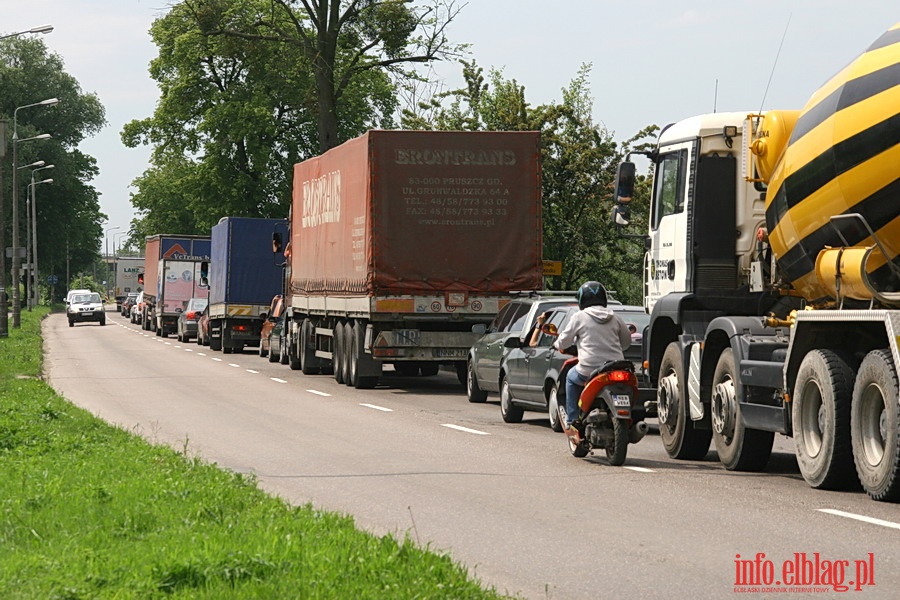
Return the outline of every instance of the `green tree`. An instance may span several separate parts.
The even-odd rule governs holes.
[[[77,145],[85,138],[99,131],[106,122],[104,109],[96,95],[83,92],[77,80],[65,71],[62,59],[49,51],[42,40],[23,36],[0,41],[0,118],[8,119],[11,131],[15,108],[55,97],[59,99],[59,105],[34,107],[19,111],[17,122],[19,140],[48,132],[53,138],[18,143],[18,166],[26,165],[39,160],[55,165],[55,169],[39,171],[36,180],[52,178],[54,183],[36,188],[36,223],[40,274],[38,279],[43,282],[50,273],[57,274],[62,282],[66,272],[75,273],[89,268],[99,255],[105,217],[100,210],[98,193],[89,182],[99,173],[95,159],[81,152]],[[20,243],[25,246],[26,197],[32,172],[23,168],[18,173],[18,189],[15,197],[11,185],[11,150],[3,164],[4,221],[8,226],[5,239],[10,244],[12,220],[11,215],[12,199],[18,196],[20,223]],[[8,261],[3,259],[3,267],[8,271]]]
[[[402,126],[409,128],[513,131],[534,130],[541,132],[542,164],[543,254],[545,259],[563,261],[563,275],[551,279],[550,286],[559,289],[576,289],[584,280],[599,279],[624,302],[639,303],[642,296],[641,272],[643,257],[643,245],[619,236],[611,221],[613,186],[617,164],[633,146],[653,133],[655,126],[648,127],[621,145],[617,144],[607,130],[594,122],[591,111],[593,102],[588,89],[590,65],[583,65],[569,85],[562,92],[562,101],[534,107],[527,104],[524,86],[513,80],[505,79],[501,71],[491,69],[486,81],[482,69],[473,61],[462,61],[465,87],[439,94],[403,111]],[[649,197],[647,183],[642,180],[633,203],[634,222],[639,226],[646,223],[646,209]]]
[[[266,14],[269,0],[255,0],[244,2],[181,2],[153,24],[151,33],[160,53],[151,63],[150,74],[159,84],[162,96],[152,117],[127,124],[122,134],[125,145],[152,144],[152,166],[134,182],[138,191],[131,200],[141,216],[132,224],[132,240],[138,242],[146,235],[162,232],[204,234],[223,216],[285,217],[290,206],[292,165],[318,153],[319,146],[316,131],[316,85],[311,64],[300,47],[254,36],[205,35],[212,22],[235,32],[255,31],[261,14]],[[340,136],[345,140],[373,127],[391,127],[395,104],[393,87],[385,72],[369,71],[354,79],[344,90]],[[278,12],[269,21],[280,29],[291,27],[292,19]]]
[[[240,28],[228,19],[230,0],[185,0],[184,4],[192,10],[206,35],[278,42],[298,49],[311,67],[315,85],[315,110],[319,151],[323,152],[346,140],[341,131],[349,109],[355,102],[347,96],[360,79],[369,80],[374,73],[404,78],[416,77],[407,67],[458,56],[465,46],[451,44],[445,33],[446,28],[463,7],[455,0],[331,0],[272,0],[261,4],[252,29]]]

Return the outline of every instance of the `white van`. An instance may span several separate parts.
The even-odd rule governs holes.
[[[74,295],[85,294],[91,294],[93,291],[86,289],[77,289],[73,290],[69,290],[66,297],[65,301],[67,305],[71,303],[71,300]]]

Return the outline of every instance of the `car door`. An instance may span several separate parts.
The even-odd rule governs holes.
[[[501,362],[508,350],[503,345],[511,333],[522,327],[523,318],[531,305],[518,301],[513,301],[503,308],[492,325],[490,330],[481,338],[476,346],[474,354],[475,371],[477,375],[479,386],[484,391],[499,392],[499,376]]]
[[[552,361],[561,354],[553,346],[556,337],[545,334],[541,334],[537,342],[537,346],[533,348],[528,361],[527,376],[527,381],[523,392],[524,398],[538,404],[546,404],[546,397],[544,393],[544,383],[550,370]],[[568,307],[551,310],[545,323],[554,325],[558,332],[562,330],[572,309]]]

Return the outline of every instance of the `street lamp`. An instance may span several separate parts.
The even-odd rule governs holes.
[[[31,285],[26,287],[26,294],[28,298],[28,306],[29,310],[38,304],[39,300],[38,260],[37,247],[36,195],[35,190],[36,184],[49,183],[53,183],[53,179],[35,181],[35,173],[41,170],[56,168],[54,164],[39,167],[32,170],[30,186],[31,190],[30,200],[31,248],[27,261],[31,267],[31,277],[27,280]],[[31,293],[28,292],[30,287]]]
[[[17,124],[17,117],[18,111],[27,108],[39,106],[50,106],[58,104],[59,100],[55,97],[39,102],[17,107],[14,111],[12,144],[13,148],[12,191],[12,209],[13,229],[12,252],[13,308],[12,312],[13,320],[13,328],[19,328],[21,324],[19,289],[19,234],[18,211],[17,175],[17,147],[19,142],[37,139],[48,139],[51,134],[43,134],[21,140],[18,139]]]
[[[105,239],[106,251],[106,259],[105,263],[106,267],[106,291],[107,299],[109,296],[109,283],[110,279],[109,258],[109,239],[108,232],[115,230],[120,229],[120,226],[114,226],[106,229]]]
[[[44,25],[35,27],[28,30],[0,36],[0,39],[4,39],[21,35],[32,33],[40,33],[44,34],[52,32],[54,28],[53,25]]]

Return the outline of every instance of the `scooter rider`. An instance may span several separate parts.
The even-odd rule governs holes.
[[[580,414],[578,402],[581,393],[591,374],[608,361],[624,359],[624,349],[631,345],[631,334],[626,324],[611,309],[607,308],[607,294],[603,285],[596,281],[588,281],[579,288],[577,295],[579,311],[575,313],[560,333],[554,344],[555,348],[561,351],[574,345],[577,349],[578,364],[569,371],[566,378],[566,408],[567,418],[566,428],[572,427],[579,432],[578,421]]]

